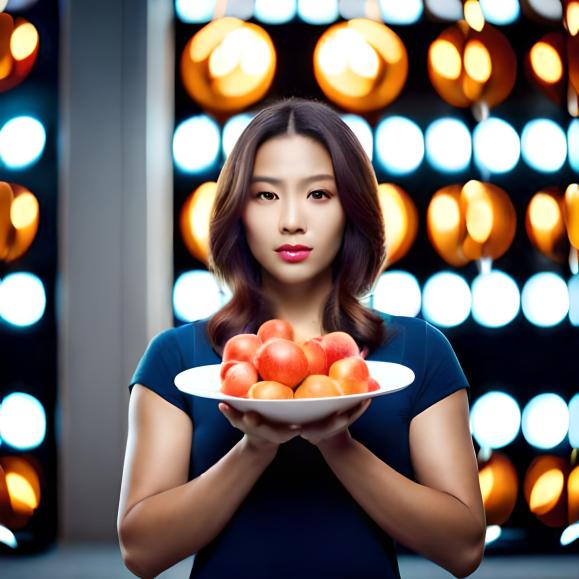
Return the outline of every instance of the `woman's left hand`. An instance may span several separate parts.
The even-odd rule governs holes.
[[[322,420],[308,423],[302,425],[300,431],[300,436],[315,445],[320,447],[334,442],[338,442],[346,437],[349,438],[348,427],[364,413],[371,403],[372,399],[368,398],[344,412],[337,412]]]

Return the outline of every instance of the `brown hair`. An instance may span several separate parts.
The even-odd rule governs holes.
[[[239,333],[256,333],[261,323],[274,317],[272,304],[261,288],[261,267],[252,254],[247,243],[241,216],[247,198],[257,150],[262,143],[275,136],[291,133],[313,138],[325,147],[331,157],[339,196],[347,219],[341,247],[332,265],[332,290],[323,311],[322,323],[325,332],[338,331],[349,332],[361,348],[367,347],[370,352],[385,342],[387,336],[384,319],[359,301],[371,293],[386,262],[386,248],[383,219],[378,198],[378,185],[372,165],[358,139],[349,127],[329,105],[313,100],[291,97],[265,107],[255,116],[238,139],[218,176],[216,197],[210,222],[209,245],[209,268],[219,283],[226,284],[232,293],[232,299],[208,319],[207,332],[212,346],[221,356],[226,340]]]

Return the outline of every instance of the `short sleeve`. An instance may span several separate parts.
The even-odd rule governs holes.
[[[425,320],[425,344],[423,378],[422,382],[414,395],[412,403],[412,418],[432,405],[458,390],[465,388],[469,394],[470,386],[458,359],[447,337],[437,328]]]
[[[139,383],[153,391],[178,408],[189,414],[188,407],[184,394],[174,385],[174,378],[182,369],[180,353],[174,335],[174,329],[170,328],[156,335],[150,342],[138,364],[129,384],[130,392],[135,384]]]

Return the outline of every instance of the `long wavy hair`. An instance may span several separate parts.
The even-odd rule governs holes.
[[[384,319],[359,301],[371,294],[387,260],[383,218],[378,199],[378,185],[372,164],[356,136],[339,115],[327,104],[314,100],[292,97],[277,101],[259,111],[242,133],[228,157],[218,177],[216,197],[210,221],[208,270],[213,273],[218,283],[226,285],[232,294],[231,300],[209,318],[207,330],[211,346],[222,356],[225,343],[232,336],[241,333],[256,333],[262,322],[275,317],[272,303],[262,289],[261,266],[254,258],[247,243],[241,216],[248,197],[256,153],[260,145],[273,137],[286,134],[298,134],[314,139],[325,147],[331,157],[339,198],[346,216],[346,224],[340,249],[332,264],[332,289],[323,311],[322,323],[324,332],[346,331],[355,339],[361,349],[366,348],[370,352],[385,342],[388,336]]]

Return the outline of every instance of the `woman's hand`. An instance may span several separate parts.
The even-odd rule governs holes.
[[[319,447],[335,444],[341,444],[351,439],[348,429],[349,425],[359,418],[368,408],[372,399],[369,398],[364,400],[357,405],[343,412],[337,412],[322,420],[314,422],[307,423],[301,426],[301,437],[307,440],[311,443]]]
[[[296,425],[279,423],[268,421],[261,415],[255,411],[242,412],[225,403],[221,403],[217,406],[232,426],[244,432],[248,444],[254,449],[276,451],[280,444],[288,441],[300,434],[300,426]]]

